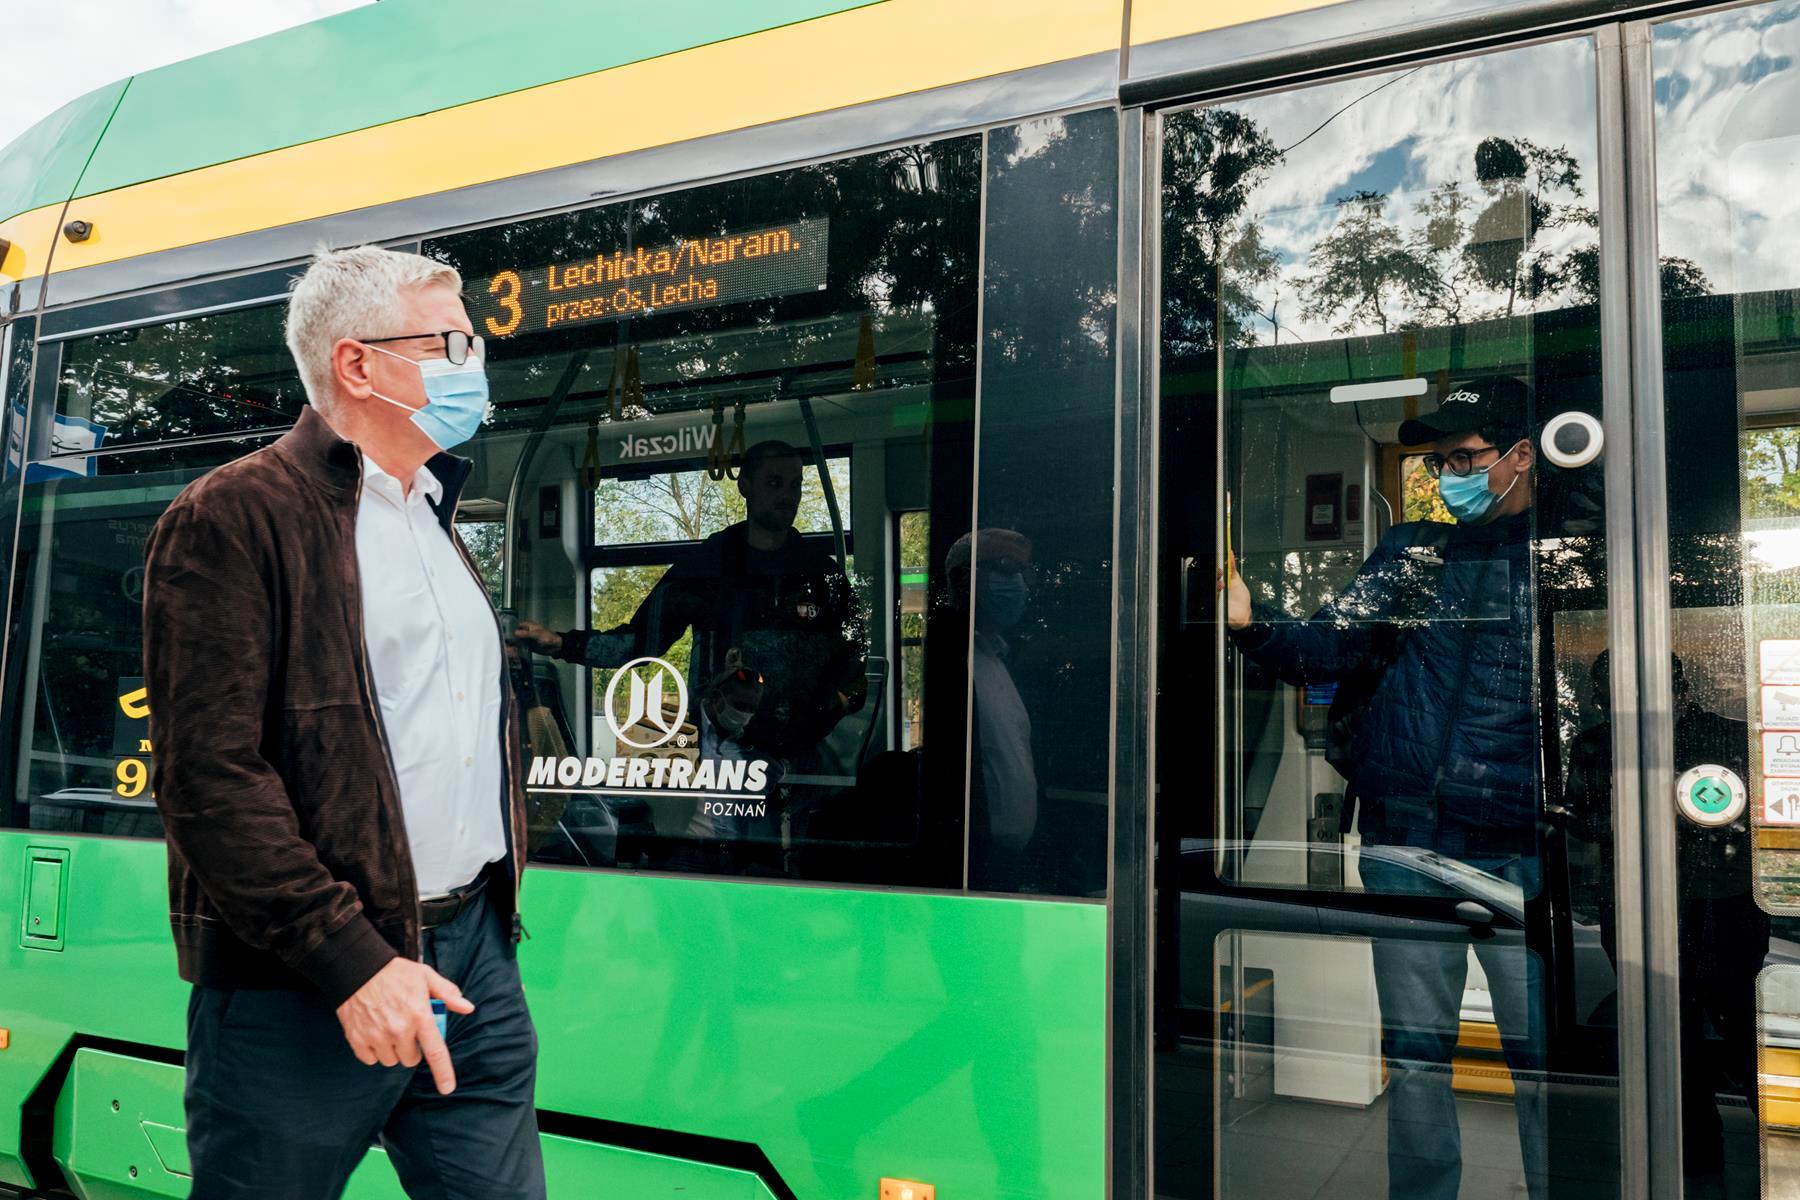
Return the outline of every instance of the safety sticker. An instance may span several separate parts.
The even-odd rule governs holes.
[[[1793,777],[1800,781],[1800,731],[1769,731],[1762,735],[1762,773],[1767,777]]]
[[[1800,730],[1800,686],[1765,685],[1761,689],[1761,725],[1766,730]]]
[[[1764,779],[1762,824],[1766,826],[1800,826],[1800,779]]]
[[[1782,639],[1764,639],[1759,644],[1760,670],[1760,682],[1766,685],[1800,685],[1800,640]]]

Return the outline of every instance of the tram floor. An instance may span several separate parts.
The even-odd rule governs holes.
[[[1179,1053],[1157,1055],[1157,1200],[1382,1200],[1389,1195],[1386,1095],[1363,1108],[1276,1097],[1265,1090],[1256,1098],[1228,1101],[1222,1126],[1214,1129],[1207,1093],[1217,1084],[1212,1055],[1185,1045]],[[1554,1082],[1551,1195],[1589,1195],[1617,1178],[1616,1091],[1602,1084]],[[1507,1098],[1459,1094],[1456,1099],[1463,1164],[1459,1200],[1521,1200],[1526,1194],[1515,1111]],[[1754,1196],[1757,1165],[1752,1139],[1746,1163],[1729,1164],[1733,1173],[1749,1172],[1750,1191],[1728,1187],[1728,1196]]]

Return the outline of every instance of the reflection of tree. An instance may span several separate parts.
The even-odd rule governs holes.
[[[1792,517],[1800,515],[1800,426],[1788,426],[1746,429],[1743,434],[1743,492],[1746,517]]]
[[[1390,332],[1391,322],[1388,306],[1400,303],[1407,296],[1430,292],[1433,282],[1429,262],[1417,256],[1397,227],[1388,222],[1385,215],[1387,195],[1365,190],[1338,199],[1339,218],[1331,231],[1315,243],[1307,260],[1312,272],[1302,279],[1303,314],[1312,318],[1341,318],[1333,329],[1347,334],[1372,324],[1382,333]]]
[[[1229,109],[1204,109],[1169,123],[1166,132],[1162,200],[1163,258],[1169,277],[1181,284],[1164,291],[1163,337],[1172,352],[1183,356],[1215,346],[1221,316],[1230,330],[1226,342],[1239,345],[1253,340],[1245,326],[1252,317],[1263,316],[1279,329],[1278,295],[1265,309],[1253,290],[1276,279],[1280,259],[1266,247],[1258,223],[1241,217],[1250,197],[1280,159],[1280,153],[1262,127],[1248,115]]]
[[[1413,456],[1402,461],[1402,483],[1403,499],[1401,521],[1427,520],[1450,523],[1454,520],[1442,500],[1437,483],[1425,468],[1423,456]]]
[[[504,522],[497,520],[480,521],[458,521],[456,528],[478,569],[493,602],[498,607],[502,601],[502,565],[504,538]]]
[[[1463,253],[1476,203],[1457,180],[1439,185],[1414,207],[1423,224],[1408,238],[1408,250],[1424,265],[1429,286],[1412,297],[1421,312],[1442,325],[1459,325],[1473,318],[1468,310],[1468,296],[1475,286],[1474,267]]]
[[[1304,316],[1330,322],[1335,333],[1388,332],[1506,317],[1549,300],[1595,304],[1599,294],[1598,214],[1588,204],[1579,161],[1566,146],[1543,146],[1526,138],[1494,136],[1481,140],[1470,157],[1471,178],[1440,182],[1404,212],[1394,213],[1391,193],[1364,188],[1339,197],[1330,230],[1313,241],[1298,283]],[[1227,321],[1259,316],[1277,327],[1282,263],[1265,245],[1263,215],[1243,216],[1252,192],[1281,156],[1249,117],[1225,110],[1209,110],[1192,121],[1170,122],[1175,147],[1165,165],[1182,187],[1208,185],[1210,174],[1192,163],[1191,141],[1203,152],[1227,132],[1235,153],[1217,152],[1229,165],[1227,191],[1197,203],[1165,186],[1165,205],[1181,204],[1165,217],[1165,245],[1173,247],[1184,286],[1169,289],[1164,325],[1199,348],[1209,343],[1212,312],[1182,311],[1221,304]],[[1665,298],[1706,294],[1708,283],[1696,263],[1673,256],[1662,259],[1661,286]],[[1223,274],[1223,295],[1215,282]]]
[[[285,426],[295,420],[305,400],[281,332],[286,308],[280,304],[107,333],[71,343],[65,351],[57,401],[58,412],[83,417],[105,427],[107,445],[191,437],[247,429]]]

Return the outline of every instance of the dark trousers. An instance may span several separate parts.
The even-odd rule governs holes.
[[[1399,936],[1376,938],[1371,951],[1381,1016],[1383,1053],[1388,1066],[1387,1115],[1389,1196],[1394,1200],[1457,1200],[1461,1178],[1461,1133],[1453,1086],[1453,1057],[1460,1033],[1460,1015],[1471,943]],[[1540,960],[1522,941],[1497,937],[1471,942],[1485,974],[1504,1056],[1510,1072],[1526,1194],[1532,1200],[1542,1200],[1548,1190],[1548,1142],[1544,1078],[1545,994]],[[1373,891],[1424,894],[1423,876],[1367,857],[1358,864],[1364,884]],[[1535,865],[1517,860],[1481,860],[1472,865],[1515,883]]]
[[[485,895],[448,923],[424,933],[425,959],[477,1006],[471,1015],[448,1014],[448,1039],[457,1085],[450,1096],[438,1096],[428,1068],[365,1066],[354,1057],[330,1003],[315,992],[194,987],[189,1004],[186,1089],[187,1133],[193,1171],[192,1200],[337,1200],[352,1172],[378,1136],[411,1200],[541,1200],[546,1192],[534,1104],[537,1040],[521,987],[513,944]]]

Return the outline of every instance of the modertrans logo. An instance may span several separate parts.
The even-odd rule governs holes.
[[[686,681],[676,666],[660,658],[644,657],[629,662],[615,672],[603,698],[603,714],[617,746],[613,758],[536,756],[530,764],[526,788],[536,791],[617,795],[681,796],[704,800],[707,816],[765,816],[768,763],[760,759],[703,757],[697,723],[689,721],[690,699]]]

